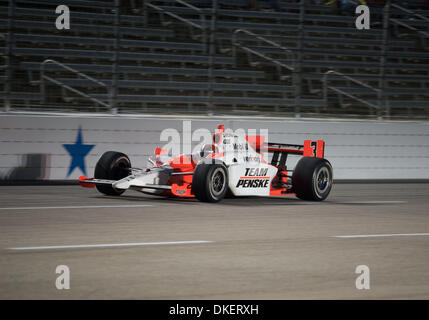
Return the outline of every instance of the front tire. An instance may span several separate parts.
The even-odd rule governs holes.
[[[97,163],[95,169],[94,178],[97,179],[115,180],[116,181],[124,178],[130,174],[131,163],[127,155],[119,152],[109,151],[104,153]],[[96,185],[97,190],[102,193],[108,195],[118,196],[122,194],[125,190],[121,189],[116,189],[109,185]]]
[[[298,162],[293,172],[292,181],[293,190],[298,198],[305,200],[316,201],[322,201],[326,199],[330,192],[332,187],[333,173],[332,167],[328,160],[314,157],[303,157]]]
[[[205,202],[219,202],[224,198],[228,188],[228,173],[227,169],[224,165],[220,164],[199,164],[195,169],[193,176],[192,185],[192,192],[198,200]]]

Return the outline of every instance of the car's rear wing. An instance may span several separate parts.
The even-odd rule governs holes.
[[[295,154],[302,155],[308,157],[313,157],[324,158],[324,150],[325,144],[324,140],[305,140],[303,145],[287,144],[273,143],[263,144],[262,148],[269,152],[278,153]]]
[[[273,157],[277,157],[280,155],[287,156],[287,154],[293,154],[300,155],[308,157],[313,157],[324,158],[324,154],[325,144],[324,140],[305,140],[303,145],[292,144],[276,143],[265,143],[265,136],[246,136],[246,139],[251,146],[258,152],[267,152],[274,153]]]
[[[289,154],[301,155],[305,157],[313,157],[324,158],[324,145],[325,145],[323,140],[318,140],[314,141],[310,140],[305,140],[303,145],[286,144],[272,143],[267,143],[265,148],[269,152],[273,154],[271,160],[271,164],[278,167],[282,168],[286,168],[286,161]]]

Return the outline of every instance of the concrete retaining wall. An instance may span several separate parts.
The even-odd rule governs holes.
[[[420,122],[385,122],[321,120],[296,120],[220,118],[186,118],[138,116],[30,115],[2,114],[0,118],[0,179],[49,179],[53,180],[76,179],[86,170],[87,176],[92,176],[96,162],[103,152],[113,150],[128,154],[134,167],[145,167],[148,156],[152,155],[155,147],[166,145],[160,141],[160,133],[168,127],[182,131],[184,120],[191,120],[192,129],[205,128],[213,131],[220,122],[230,129],[269,129],[269,141],[302,144],[304,139],[324,139],[326,143],[326,158],[332,162],[335,179],[429,179],[429,123]],[[73,152],[69,153],[65,145],[69,145]],[[89,150],[87,156],[82,155]],[[74,170],[69,174],[70,168]]]

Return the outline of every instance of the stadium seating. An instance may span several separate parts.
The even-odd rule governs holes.
[[[223,113],[235,112],[295,115],[297,103],[302,115],[376,117],[376,109],[345,96],[338,96],[335,90],[330,90],[325,102],[323,78],[327,71],[334,70],[376,89],[380,86],[380,67],[383,56],[382,47],[381,8],[372,8],[373,20],[371,30],[356,30],[353,15],[338,14],[332,7],[320,5],[307,5],[303,30],[302,51],[299,43],[299,4],[281,0],[282,12],[273,12],[266,1],[260,1],[260,10],[249,10],[247,1],[220,1],[216,34],[216,55],[211,61],[202,33],[180,20],[142,5],[141,1],[128,0],[126,6],[121,6],[120,29],[120,49],[115,56],[114,1],[69,0],[72,16],[71,30],[56,30],[55,25],[57,1],[16,0],[14,27],[13,69],[10,98],[14,109],[53,110],[110,111],[104,107],[49,81],[40,82],[42,61],[52,59],[99,81],[109,88],[114,82],[114,61],[118,58],[118,90],[117,101],[120,112],[205,112],[212,110]],[[425,119],[429,114],[429,42],[422,42],[417,33],[399,24],[404,23],[418,30],[427,31],[427,22],[411,18],[407,13],[392,9],[392,16],[398,23],[392,23],[388,49],[385,55],[385,105],[388,109],[388,116],[395,118],[414,116]],[[46,64],[44,73],[63,85],[71,87],[102,101],[110,102],[111,91],[91,80],[80,77],[56,64]],[[380,102],[374,90],[335,75],[329,75],[329,85],[376,106]],[[173,0],[151,2],[151,3],[194,24],[201,24],[200,13]],[[277,65],[260,57],[233,45],[233,34],[236,29],[245,29],[287,48],[296,57],[302,52],[301,63],[280,49],[245,33],[238,33],[235,40],[241,45],[278,61]],[[186,2],[199,7],[209,27],[211,0],[190,0]],[[8,2],[0,4],[0,33],[7,35],[8,17]],[[302,94],[297,100],[296,80],[298,73],[279,66],[281,64],[301,68]],[[5,85],[7,78],[3,67],[0,71],[0,99],[6,98]],[[429,11],[415,6],[419,14],[429,17]],[[6,56],[6,41],[2,41],[0,51]],[[213,83],[210,83],[210,66],[213,62]],[[42,96],[42,85],[46,87],[45,97]],[[213,90],[213,98],[209,96],[209,89]]]

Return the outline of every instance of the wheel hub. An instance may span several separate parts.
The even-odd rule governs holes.
[[[331,182],[330,175],[328,168],[324,167],[322,168],[321,168],[317,174],[315,181],[316,185],[316,190],[319,195],[322,195],[328,188]]]
[[[211,183],[210,187],[212,194],[216,197],[222,193],[224,191],[225,187],[225,174],[221,168],[217,168],[213,174]]]

